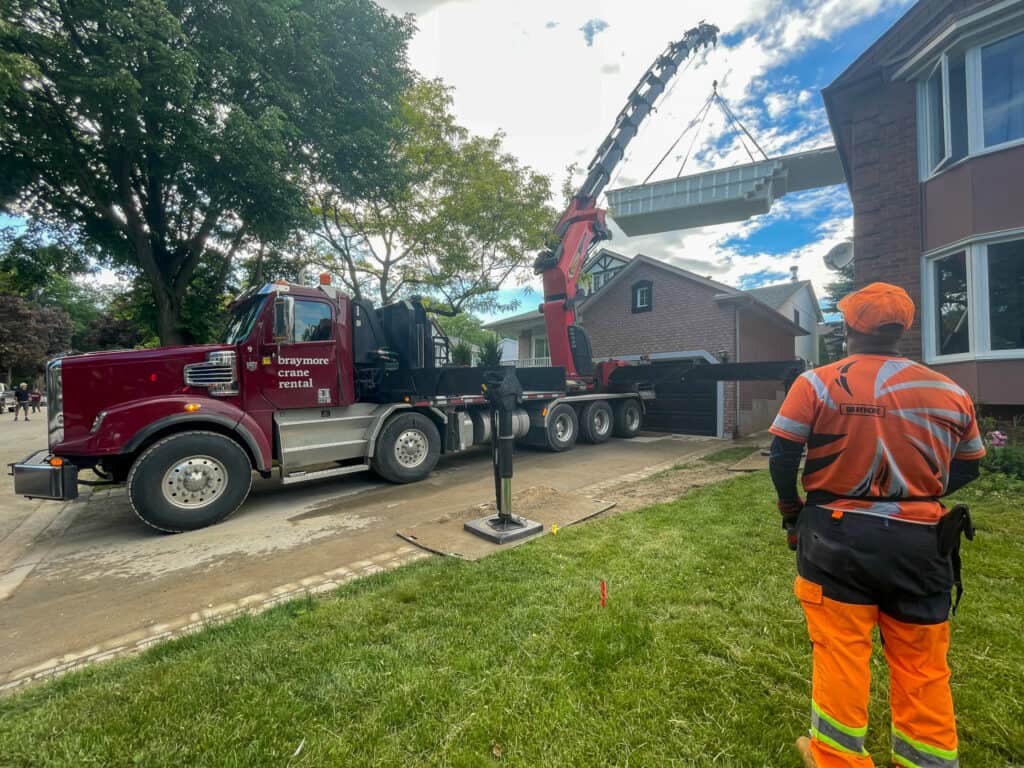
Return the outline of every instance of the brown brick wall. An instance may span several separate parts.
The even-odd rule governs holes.
[[[582,308],[583,323],[590,337],[595,357],[613,357],[617,355],[704,350],[717,357],[720,351],[725,350],[731,359],[735,359],[735,338],[734,309],[717,304],[713,298],[719,291],[645,264],[640,264],[623,277],[603,289],[598,300]],[[633,283],[649,279],[653,286],[653,311],[635,314],[631,312],[631,293]]]
[[[604,288],[600,302],[582,308],[582,323],[589,333],[595,358],[654,353],[704,350],[717,358],[723,350],[731,361],[736,361],[735,329],[737,309],[714,301],[717,290],[642,263],[620,280]],[[723,387],[723,432],[726,437],[732,437],[737,431],[737,383],[727,381]],[[653,287],[653,309],[649,312],[631,313],[633,284],[642,280],[651,280]],[[791,336],[785,359],[794,356]]]
[[[768,323],[762,318],[750,312],[740,313],[740,340],[739,361],[746,362],[787,360],[794,358],[794,337],[783,329]],[[756,381],[740,382],[740,407],[744,410],[750,410],[755,399],[775,400],[782,389],[782,382]]]
[[[848,135],[851,142],[848,155],[852,183],[850,191],[854,209],[855,279],[858,287],[878,280],[904,286],[920,310],[921,302],[920,258],[922,251],[922,212],[917,160],[916,94],[913,84],[891,82],[882,87],[851,97],[851,122]],[[921,360],[920,314],[905,338],[902,351],[915,359]]]

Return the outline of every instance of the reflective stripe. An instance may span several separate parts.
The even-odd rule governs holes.
[[[811,426],[779,414],[773,422],[773,426],[790,434],[803,438],[807,438],[810,434]]]
[[[837,407],[828,391],[828,387],[817,374],[812,371],[808,371],[801,375],[812,387],[819,401],[831,409],[836,411]]]
[[[825,714],[812,699],[811,726],[811,732],[813,737],[840,751],[860,755],[866,755],[867,753],[864,747],[867,730],[867,725],[860,728],[853,728],[842,724]]]
[[[975,437],[965,441],[961,441],[958,445],[956,452],[957,455],[968,453],[975,453],[983,450],[984,444],[981,437]]]
[[[958,754],[956,750],[946,750],[928,745],[912,739],[894,727],[892,727],[892,749],[894,762],[908,768],[959,768]]]

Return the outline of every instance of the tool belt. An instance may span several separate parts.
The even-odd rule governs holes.
[[[970,514],[968,506],[964,504],[956,504],[947,514],[940,518],[936,527],[940,555],[951,557],[956,594],[951,612],[955,614],[963,593],[962,576],[962,563],[960,555],[961,537],[965,537],[969,542],[975,538],[975,529]]]

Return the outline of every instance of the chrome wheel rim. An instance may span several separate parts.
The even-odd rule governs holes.
[[[594,410],[592,421],[594,432],[599,435],[604,435],[610,430],[611,422],[608,411],[600,408]]]
[[[425,461],[429,451],[429,442],[425,433],[418,429],[407,429],[400,434],[395,444],[394,453],[396,459],[401,466],[408,469],[416,468]]]
[[[203,508],[213,503],[222,496],[228,486],[226,467],[217,459],[207,455],[197,455],[185,458],[172,465],[165,473],[161,485],[161,490],[164,500],[178,508],[192,510]]]
[[[554,429],[556,437],[560,442],[566,442],[571,439],[573,432],[573,426],[572,421],[567,414],[563,413],[556,417],[554,425]]]

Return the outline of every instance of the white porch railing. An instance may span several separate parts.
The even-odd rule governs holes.
[[[515,366],[520,368],[541,367],[546,367],[551,365],[550,357],[544,357],[540,358],[526,358],[515,360]]]

